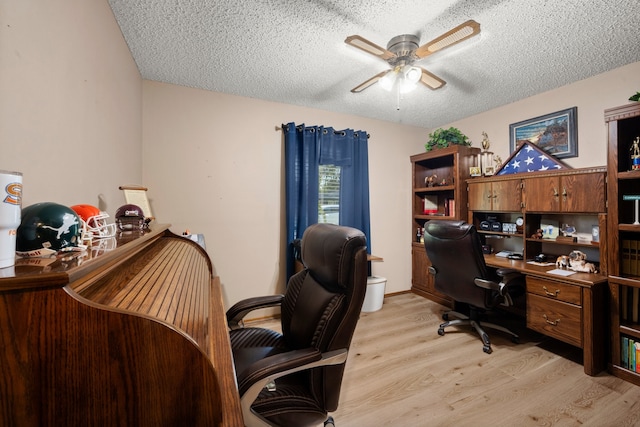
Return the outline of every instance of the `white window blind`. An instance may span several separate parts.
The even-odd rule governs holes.
[[[325,223],[339,224],[340,180],[340,166],[330,165],[319,165],[319,172],[318,223]]]

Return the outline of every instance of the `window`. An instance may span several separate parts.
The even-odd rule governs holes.
[[[330,165],[319,165],[319,177],[318,181],[319,185],[318,210],[318,223],[324,223],[339,224],[340,192],[340,166]]]

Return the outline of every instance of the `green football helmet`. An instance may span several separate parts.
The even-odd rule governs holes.
[[[69,250],[79,246],[81,235],[81,221],[77,215],[71,208],[52,202],[36,203],[21,210],[21,223],[17,230],[16,243],[16,253],[23,257],[36,257],[49,256],[61,250]]]

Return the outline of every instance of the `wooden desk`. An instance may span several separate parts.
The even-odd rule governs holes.
[[[496,268],[514,268],[526,275],[526,323],[528,328],[583,349],[583,361],[585,374],[595,375],[605,369],[607,349],[606,332],[607,328],[606,315],[607,276],[577,272],[569,276],[563,276],[547,273],[556,266],[539,266],[520,260],[512,260],[492,255],[485,255],[485,260],[488,266]]]
[[[152,231],[142,234],[122,234],[115,241],[115,248],[91,250],[81,256],[68,253],[49,260],[21,260],[11,272],[4,269],[0,284],[0,425],[41,426],[80,426],[91,425],[150,426],[173,425],[241,427],[243,423],[220,288],[220,282],[206,253],[197,243],[168,231],[168,225],[152,224]]]

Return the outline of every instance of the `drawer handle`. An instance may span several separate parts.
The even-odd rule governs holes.
[[[545,285],[544,287],[543,285],[543,289],[546,295],[552,297],[557,297],[560,292],[560,291],[561,290],[557,289],[554,294],[554,292],[549,292]]]
[[[557,321],[550,321],[545,313],[544,315],[543,313],[543,317],[547,323],[551,325],[556,326],[559,324],[560,320],[560,319],[555,320]]]

